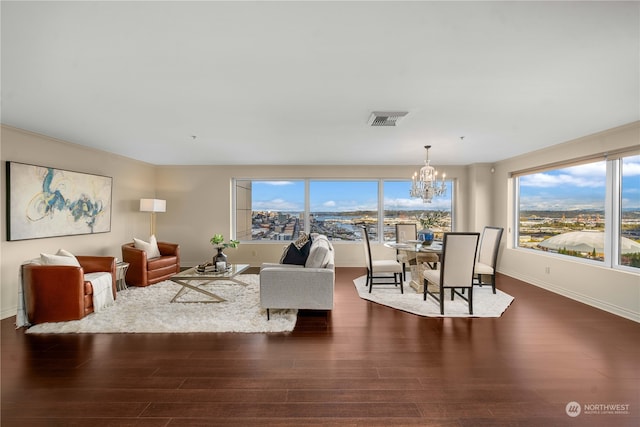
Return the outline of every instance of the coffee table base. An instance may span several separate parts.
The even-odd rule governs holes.
[[[171,278],[171,281],[182,286],[170,302],[189,303],[217,303],[226,301],[227,300],[214,293],[204,289],[201,287],[220,281],[230,282],[244,286],[248,286],[248,284],[236,278],[240,273],[248,268],[248,265],[234,265],[234,271],[231,275],[227,274],[223,275],[208,275],[206,276],[194,274],[195,268],[189,270],[181,273]],[[179,298],[191,290],[200,293],[208,297],[208,299],[188,301],[178,301]],[[189,282],[202,282],[196,285]]]
[[[215,294],[201,288],[201,287],[192,285],[184,281],[176,280],[173,282],[179,284],[183,287],[176,293],[176,294],[170,302],[172,303],[176,302],[185,303],[215,303],[227,301],[225,299]],[[176,300],[190,290],[195,291],[210,297],[210,300],[179,301]],[[207,282],[200,285],[201,286],[211,283],[211,281],[207,281]]]

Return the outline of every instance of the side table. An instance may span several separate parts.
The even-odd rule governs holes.
[[[128,289],[125,278],[126,278],[126,273],[128,268],[130,264],[126,262],[121,261],[121,262],[116,263],[116,287],[117,291]]]

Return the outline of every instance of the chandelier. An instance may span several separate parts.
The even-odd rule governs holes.
[[[433,197],[444,195],[446,191],[445,178],[446,174],[442,174],[441,182],[436,181],[438,173],[435,168],[430,165],[429,152],[430,145],[423,146],[426,150],[426,154],[425,165],[420,169],[419,173],[415,172],[412,178],[412,185],[410,191],[410,197],[415,198],[422,198],[424,203],[431,203]]]

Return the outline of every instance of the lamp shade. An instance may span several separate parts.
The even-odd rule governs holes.
[[[166,212],[166,200],[156,199],[140,199],[140,212]]]

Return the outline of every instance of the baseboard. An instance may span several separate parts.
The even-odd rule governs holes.
[[[17,310],[17,306],[13,306],[15,307],[5,309],[0,312],[0,319],[5,319],[14,316],[16,316]]]
[[[591,297],[538,279],[512,271],[499,270],[498,273],[514,278],[555,293],[568,298],[621,317],[640,323],[640,314],[626,309]]]

